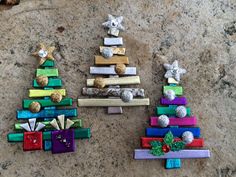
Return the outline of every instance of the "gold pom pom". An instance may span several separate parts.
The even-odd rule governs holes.
[[[48,84],[48,77],[46,76],[41,76],[43,75],[40,76],[39,75],[36,79],[37,84],[42,87],[49,85]]]
[[[95,78],[94,82],[94,86],[98,88],[104,88],[105,86],[105,82],[103,78],[99,77]]]
[[[52,93],[50,97],[53,102],[58,103],[62,100],[62,96],[61,93],[57,92],[53,92],[55,93]]]
[[[116,64],[115,69],[115,70],[118,75],[120,75],[124,74],[126,70],[126,66],[123,64]]]
[[[38,102],[32,102],[29,107],[29,110],[34,113],[36,113],[40,111],[41,107],[40,103]]]

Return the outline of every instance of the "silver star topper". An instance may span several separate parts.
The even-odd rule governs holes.
[[[108,33],[109,34],[114,36],[118,36],[119,34],[120,29],[122,32],[124,29],[124,28],[121,23],[122,23],[123,19],[123,16],[115,17],[109,14],[108,15],[108,21],[104,22],[102,25],[107,28],[109,28]]]
[[[166,78],[173,78],[177,81],[180,81],[180,77],[187,72],[185,69],[179,67],[178,65],[178,61],[176,60],[171,64],[173,65],[169,64],[164,63],[166,64],[164,64],[164,68],[167,70],[164,76]]]

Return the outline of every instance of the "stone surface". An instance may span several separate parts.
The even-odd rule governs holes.
[[[122,1],[118,0],[109,1],[63,0],[21,0],[21,4],[0,12],[1,27],[0,32],[1,39],[0,48],[0,82],[1,92],[0,107],[1,117],[0,122],[1,144],[0,176],[8,177],[17,176],[21,177],[64,176],[97,176],[108,177],[112,176],[159,177],[175,176],[208,177],[232,177],[236,175],[236,142],[235,138],[236,96],[236,66],[235,62],[236,50],[236,31],[235,27],[236,7],[236,0],[226,1],[222,0],[204,1],[182,0],[178,1],[168,0],[159,1],[135,0]],[[22,144],[11,144],[6,141],[6,134],[13,131],[13,124],[16,123],[15,110],[21,108],[22,99],[28,96],[27,88],[31,88],[31,86],[38,60],[31,56],[38,42],[44,42],[48,45],[54,44],[58,49],[54,52],[57,66],[64,85],[68,92],[68,97],[77,98],[86,98],[78,94],[85,85],[87,78],[93,78],[89,73],[89,67],[94,65],[93,56],[99,54],[99,47],[103,42],[103,37],[107,37],[107,31],[101,25],[107,18],[108,13],[118,16],[123,15],[126,31],[121,33],[126,47],[126,54],[130,59],[130,66],[136,66],[142,82],[138,87],[144,89],[151,102],[150,107],[124,108],[123,115],[106,115],[106,108],[79,108],[80,116],[84,119],[84,127],[91,127],[93,137],[89,140],[76,140],[77,151],[73,153],[67,153],[59,155],[53,155],[49,152],[37,151],[26,153],[22,152]],[[205,149],[210,149],[213,157],[206,159],[182,160],[182,169],[165,171],[163,161],[133,161],[133,152],[135,148],[140,148],[140,136],[144,136],[149,116],[154,115],[154,110],[162,95],[162,87],[165,83],[163,63],[171,63],[176,59],[189,71],[180,79],[184,89],[184,95],[188,100],[193,113],[197,117],[202,136],[205,140]]]

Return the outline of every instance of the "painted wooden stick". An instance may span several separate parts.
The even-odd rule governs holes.
[[[76,117],[78,115],[77,110],[76,108],[71,108],[73,109],[59,109],[57,110],[53,109],[49,109],[41,110],[41,111],[37,113],[33,113],[27,110],[18,110],[17,113],[17,118],[18,120],[22,119],[25,120],[23,119],[38,118],[48,118],[52,119],[60,115],[65,115],[65,117]]]
[[[104,78],[105,85],[123,85],[136,84],[140,84],[140,77],[138,76],[131,76],[129,77],[112,78]],[[87,79],[87,86],[94,86],[94,80],[96,79]]]
[[[104,97],[109,96],[116,97],[120,97],[121,93],[124,91],[130,91],[133,95],[135,97],[142,97],[142,99],[145,95],[144,94],[144,89],[136,88],[106,88],[102,89],[94,88],[83,88],[82,93],[83,95],[92,96]]]
[[[149,137],[164,137],[166,133],[167,134],[170,130],[174,136],[177,137],[181,137],[182,135],[185,131],[189,131],[193,133],[194,137],[199,138],[200,136],[200,128],[198,127],[181,127],[179,128],[175,127],[172,127],[168,128],[146,128],[146,136]]]
[[[109,46],[123,45],[123,38],[122,37],[110,38],[106,38],[108,37],[104,38],[104,45]]]
[[[107,59],[102,56],[95,56],[95,64],[98,65],[106,65],[121,64],[129,64],[129,60],[128,57],[124,56],[114,56],[108,59]]]
[[[28,109],[29,108],[31,103],[33,102],[37,102],[40,103],[41,107],[56,106],[70,106],[72,105],[72,101],[74,101],[70,98],[66,98],[62,99],[59,103],[54,103],[56,102],[51,101],[51,99],[42,99],[28,100],[24,99],[26,100],[23,100],[23,107],[24,109]]]
[[[50,90],[36,89],[29,89],[29,97],[42,97],[51,96],[52,93],[58,92],[63,96],[67,95],[66,94],[66,90],[64,89],[54,89]]]
[[[164,138],[152,137],[141,137],[141,147],[144,148],[151,148],[150,142],[153,141],[161,141],[162,143],[163,139]],[[192,143],[186,145],[186,147],[203,147],[204,145],[204,139],[202,138],[198,138],[200,139],[194,139]],[[181,141],[181,139],[179,138],[175,138],[174,141]]]
[[[160,101],[161,104],[164,105],[186,105],[187,103],[187,99],[184,97],[177,97],[173,100],[170,100],[166,98],[162,97]]]
[[[102,53],[102,51],[104,48],[108,48],[112,49],[113,54],[118,55],[125,55],[126,48],[125,50],[125,48],[112,46],[113,47],[101,46],[100,47],[100,53]]]
[[[173,107],[157,107],[156,110],[156,114],[158,115],[162,115],[165,114],[163,115],[175,116],[176,112],[175,109],[177,108]],[[187,109],[187,115],[188,117],[191,116],[191,110],[188,106],[186,109]]]
[[[155,156],[150,153],[150,150],[146,149],[136,149],[134,153],[134,159],[141,160],[145,160],[145,159],[149,160],[154,159],[160,159],[179,158],[183,159],[200,158],[209,158],[210,156],[210,151],[208,150],[184,150],[172,152],[172,151],[169,152],[164,155],[160,156]]]
[[[133,99],[132,101],[128,102],[124,102],[120,99],[111,99],[107,98],[109,99],[78,99],[78,105],[79,107],[83,107],[87,106],[89,107],[98,106],[102,107],[113,106],[142,106],[149,105],[149,100],[148,98],[138,99]]]
[[[115,75],[117,74],[114,67],[90,67],[90,74],[94,74],[107,75]],[[126,67],[126,70],[124,74],[122,74],[122,76],[125,75],[134,75],[138,74],[136,72],[136,67]]]
[[[57,78],[49,78],[48,81],[48,83],[46,87],[61,87],[62,85],[62,80]],[[42,88],[40,85],[39,86],[37,82],[34,78],[33,83],[33,87],[38,88]]]
[[[196,117],[188,117],[180,118],[170,117],[169,120],[169,125],[167,126],[193,126],[197,124],[197,120]],[[159,126],[158,123],[158,117],[151,117],[150,120],[150,125],[153,126]]]
[[[54,67],[55,63],[54,60],[47,60],[41,65],[39,66],[41,67]]]
[[[177,96],[179,96],[183,95],[183,88],[180,86],[164,86],[163,89],[163,93],[167,91],[168,90],[173,90]]]
[[[59,69],[37,69],[36,72],[36,76],[41,76],[42,74],[42,76],[55,77],[53,76],[57,77],[59,75],[58,70]]]

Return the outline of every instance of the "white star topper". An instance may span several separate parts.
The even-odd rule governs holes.
[[[102,25],[107,28],[109,28],[108,34],[115,35],[113,36],[118,36],[119,32],[119,30],[124,30],[124,28],[121,23],[122,23],[123,19],[123,16],[115,17],[109,14],[108,15],[108,21],[104,22]]]
[[[166,78],[173,78],[177,81],[180,81],[180,77],[187,72],[186,71],[186,70],[182,68],[181,69],[178,65],[178,61],[176,59],[172,64],[172,65],[166,63],[164,64],[164,68],[167,70],[164,76]]]

